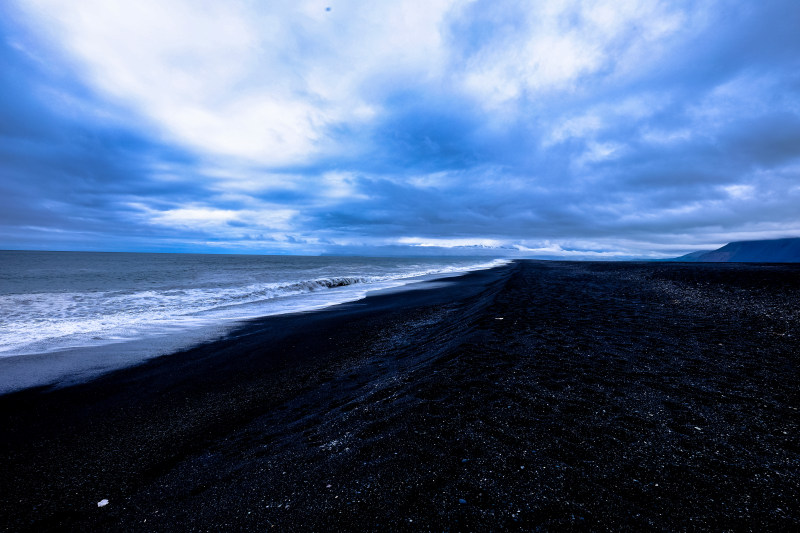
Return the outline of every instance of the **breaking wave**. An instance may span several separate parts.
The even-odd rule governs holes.
[[[361,270],[366,275],[308,276],[319,271],[338,269],[339,265],[306,267],[298,258],[290,267],[269,275],[252,268],[246,276],[235,270],[221,272],[212,282],[201,283],[175,275],[175,279],[158,287],[142,289],[142,285],[157,283],[147,279],[134,285],[103,290],[29,292],[0,295],[0,356],[47,352],[73,347],[94,345],[136,339],[209,324],[291,312],[308,311],[363,298],[368,291],[397,287],[426,278],[494,267],[507,262],[502,260],[452,264],[386,265],[365,260],[363,265],[346,265],[351,270]],[[268,277],[265,281],[253,281],[253,277]]]

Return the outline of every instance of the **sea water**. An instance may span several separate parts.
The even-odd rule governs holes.
[[[213,331],[218,334],[247,318],[313,310],[363,298],[367,292],[401,286],[429,278],[501,265],[504,261],[481,258],[376,258],[124,253],[0,251],[0,357],[47,353],[155,338],[183,341],[156,343],[174,349],[203,337],[202,332]]]

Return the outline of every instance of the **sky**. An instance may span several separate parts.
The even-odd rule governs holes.
[[[0,9],[0,249],[292,254],[445,254],[584,259],[660,258],[721,246],[730,241],[800,236],[800,3],[796,0],[590,0],[488,1],[414,0],[375,2],[295,0],[291,2],[176,0],[5,0]]]

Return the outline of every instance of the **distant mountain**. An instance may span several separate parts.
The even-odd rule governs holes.
[[[693,262],[751,262],[774,263],[795,263],[800,262],[800,238],[784,238],[784,239],[732,242],[716,250],[706,251],[696,251],[677,258],[671,259],[671,261]]]
[[[700,250],[698,251],[692,252],[676,258],[667,259],[667,261],[695,262],[700,261],[700,257],[708,253],[712,252],[712,250]]]

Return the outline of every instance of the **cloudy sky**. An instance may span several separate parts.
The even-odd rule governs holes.
[[[175,0],[7,0],[0,4],[0,249],[175,251],[253,253],[484,253],[576,258],[664,257],[739,240],[800,235],[800,4],[797,0],[585,0],[484,1],[416,0],[377,2],[294,0],[290,2]]]

